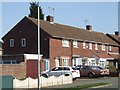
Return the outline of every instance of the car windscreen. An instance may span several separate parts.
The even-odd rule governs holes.
[[[91,66],[92,69],[94,70],[98,70],[99,68],[95,66]]]
[[[77,70],[77,68],[72,67],[73,70]]]

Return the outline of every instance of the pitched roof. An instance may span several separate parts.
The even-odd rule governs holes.
[[[111,57],[117,59],[119,59],[120,58],[120,54],[110,54]]]
[[[105,53],[101,52],[103,53],[101,53],[97,52],[99,53],[94,53],[94,55],[100,58],[112,58],[109,54]]]
[[[120,36],[115,35],[111,34],[108,34],[108,32],[106,35],[115,41],[119,44],[120,44]]]
[[[47,21],[41,20],[40,21],[40,26],[42,29],[53,37],[68,39],[78,40],[83,41],[89,41],[87,42],[91,41],[99,43],[104,43],[108,44],[117,45],[117,43],[112,40],[105,35],[104,33],[98,32],[93,31],[91,32],[85,29],[79,28],[74,27],[60,24],[56,23],[52,24]],[[33,22],[33,23],[37,25],[37,19],[36,19],[29,17],[25,17],[27,18]]]

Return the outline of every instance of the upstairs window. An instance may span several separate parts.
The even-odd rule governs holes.
[[[10,39],[10,47],[14,47],[14,39]]]
[[[105,51],[105,47],[106,48],[104,43],[103,45],[102,43],[102,50]]]
[[[26,38],[22,38],[21,43],[22,41],[22,47],[25,47],[26,45]]]
[[[83,48],[86,49],[86,42],[84,40],[83,44]]]
[[[69,47],[69,40],[62,40],[62,47]]]
[[[98,44],[96,42],[95,46],[95,50],[98,50]]]
[[[77,41],[73,41],[73,46],[74,48],[78,48],[78,42]]]
[[[90,41],[89,48],[90,49],[92,49],[92,43]]]
[[[112,46],[110,44],[109,49],[109,51],[112,51]]]

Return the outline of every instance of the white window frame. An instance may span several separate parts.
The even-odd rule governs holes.
[[[92,42],[90,42],[89,45],[89,49],[92,50]]]
[[[75,41],[73,41],[73,46],[74,48],[78,48],[78,43],[75,39]]]
[[[113,48],[111,44],[109,47],[109,51],[112,51],[112,47]]]
[[[62,47],[69,47],[69,40],[67,40],[63,39],[62,42]]]
[[[102,44],[102,51],[105,51],[106,49],[106,48],[105,44]]]
[[[10,47],[14,47],[14,39],[10,39]]]
[[[83,49],[86,49],[86,43],[87,42],[83,41]]]
[[[62,66],[69,66],[69,59],[65,58],[63,58],[62,61]]]
[[[23,48],[24,47],[26,46],[26,38],[22,38],[21,43]]]
[[[98,50],[98,44],[96,42],[95,46],[95,50]]]

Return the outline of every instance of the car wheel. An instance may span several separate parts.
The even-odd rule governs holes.
[[[49,77],[45,74],[41,75],[46,78],[47,78]]]
[[[94,74],[93,73],[89,73],[88,76],[89,78],[93,78],[94,76]]]
[[[74,81],[78,78],[74,78],[72,80]]]

